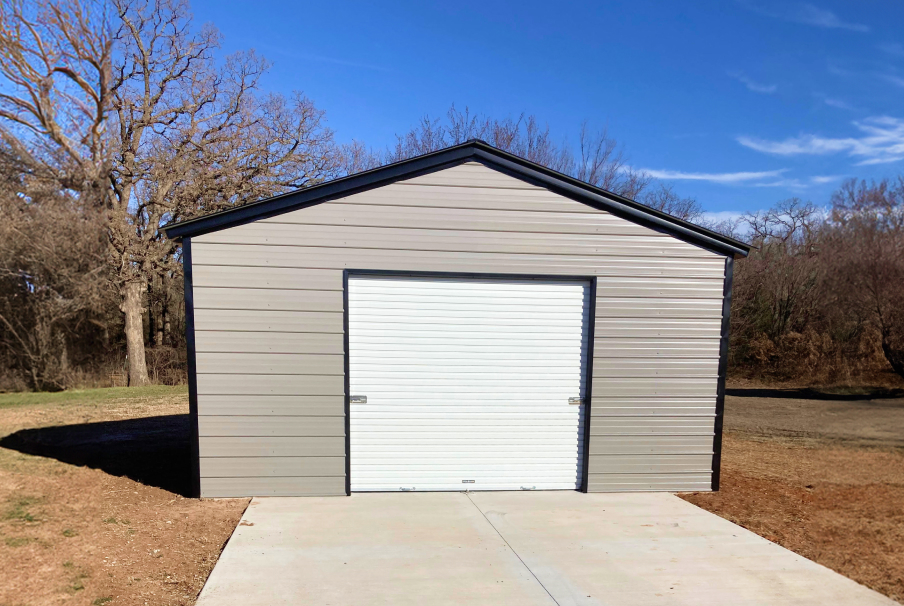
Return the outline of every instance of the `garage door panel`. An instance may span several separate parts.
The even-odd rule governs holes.
[[[568,400],[584,396],[589,310],[589,284],[578,282],[505,281],[351,277],[348,288],[350,394],[368,399],[350,404],[351,490],[465,490],[574,489],[581,486],[584,410]]]

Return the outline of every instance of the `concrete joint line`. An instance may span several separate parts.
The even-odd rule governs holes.
[[[471,498],[469,492],[465,492],[463,493],[472,504],[481,514],[487,522],[494,530],[497,534],[505,543],[531,575],[544,590],[550,598],[557,606],[561,606],[557,600],[525,562],[493,523],[489,519],[479,506],[477,506]]]

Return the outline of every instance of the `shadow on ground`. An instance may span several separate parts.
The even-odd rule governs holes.
[[[809,388],[786,389],[778,388],[726,388],[726,395],[738,397],[794,399],[834,401],[862,401],[880,399],[900,398],[904,396],[904,390],[898,389],[875,389],[860,393],[832,393]]]
[[[191,496],[191,459],[189,415],[168,415],[133,419],[20,430],[1,439],[0,446],[27,454],[53,458],[66,463],[99,469],[112,475],[127,477],[146,485],[153,486],[184,496]]]

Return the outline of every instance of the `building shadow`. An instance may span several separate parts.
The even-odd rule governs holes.
[[[793,399],[835,401],[862,401],[880,399],[900,398],[904,397],[904,389],[889,389],[879,388],[860,393],[831,393],[809,388],[795,388],[791,389],[773,388],[726,388],[725,395],[739,397]]]
[[[190,496],[192,468],[189,415],[168,415],[151,417],[20,430],[1,439],[0,446],[27,454],[53,458],[66,463],[94,468],[116,476],[124,476],[148,486],[154,486],[184,496]]]

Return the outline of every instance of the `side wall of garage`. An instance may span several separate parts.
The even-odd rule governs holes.
[[[345,445],[343,277],[344,269],[597,277],[588,484],[590,491],[645,490],[708,490],[711,484],[726,257],[572,200],[471,161],[461,165],[300,210],[191,238],[201,490],[203,496],[345,494]]]

